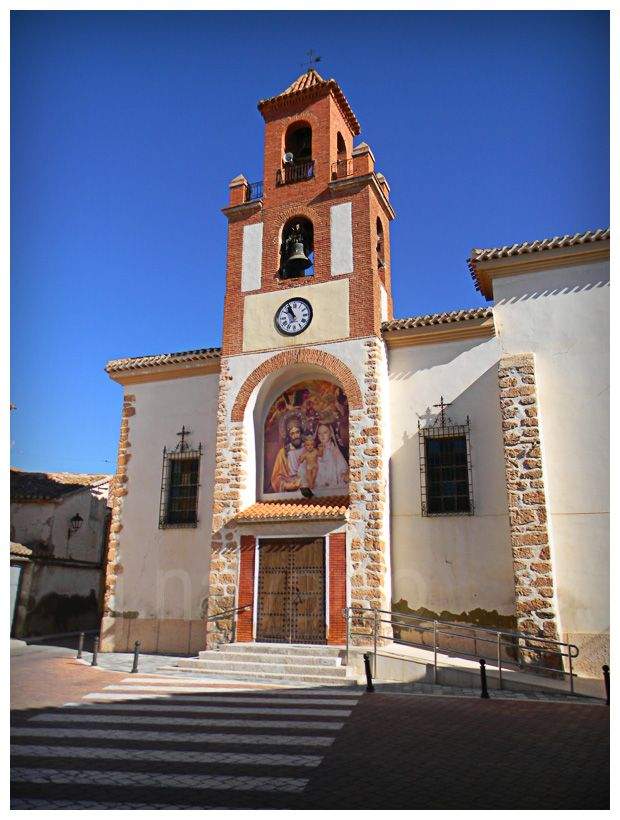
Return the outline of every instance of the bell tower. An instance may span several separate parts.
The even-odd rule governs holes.
[[[389,224],[395,214],[389,202],[389,187],[383,175],[375,172],[373,154],[366,143],[353,145],[361,126],[335,79],[325,80],[312,67],[281,93],[257,104],[265,122],[263,182],[250,184],[242,174],[231,181],[229,205],[222,210],[229,220],[226,288],[222,351],[225,356],[380,336],[381,322],[392,318]]]

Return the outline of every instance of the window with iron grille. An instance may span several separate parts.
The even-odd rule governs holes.
[[[162,478],[161,486],[159,528],[185,527],[196,527],[198,522],[197,517],[200,464],[202,449],[200,443],[197,450],[190,449],[186,443],[182,440],[181,447],[169,452],[164,448],[163,453]]]
[[[429,427],[419,427],[421,487],[421,498],[422,516],[444,515],[473,515],[474,510],[469,417],[465,425],[455,425],[447,422],[443,410],[438,418],[439,423]]]

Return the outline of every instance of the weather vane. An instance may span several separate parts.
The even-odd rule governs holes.
[[[306,52],[308,58],[307,63],[307,69],[308,71],[321,61],[321,57],[315,53],[313,49]],[[302,63],[302,67],[306,65],[305,63]]]

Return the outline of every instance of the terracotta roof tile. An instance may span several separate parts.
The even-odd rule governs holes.
[[[104,370],[109,373],[126,371],[129,370],[183,363],[201,360],[206,360],[219,359],[221,356],[221,348],[207,348],[180,352],[159,354],[154,355],[119,359],[109,361]]]
[[[113,476],[104,474],[49,473],[31,472],[10,468],[10,497],[12,501],[51,501],[73,492],[87,488],[91,488],[98,497],[106,496]]]
[[[291,100],[301,96],[307,92],[314,90],[318,91],[327,90],[331,91],[341,108],[345,117],[349,124],[354,135],[358,135],[361,130],[360,125],[348,101],[335,79],[324,80],[315,69],[311,68],[299,77],[288,87],[282,92],[270,98],[260,100],[257,107],[261,113],[268,108],[277,108],[286,104]]]
[[[316,497],[308,499],[303,498],[281,501],[263,501],[257,502],[238,513],[236,520],[240,522],[283,521],[308,520],[345,519],[349,505],[349,496],[343,496],[339,497]]]
[[[610,238],[610,228],[605,228],[533,241],[499,247],[482,249],[478,248],[473,248],[467,262],[477,290],[481,289],[478,279],[476,267],[478,263],[496,259],[507,258],[550,250],[565,248],[606,240]]]
[[[476,307],[478,308],[465,309],[459,310],[398,319],[382,323],[382,330],[383,332],[447,324],[452,323],[484,318],[491,318],[493,315],[492,309],[485,307]]]
[[[31,557],[33,550],[21,544],[13,542],[10,542],[10,555],[14,556],[25,557]]]

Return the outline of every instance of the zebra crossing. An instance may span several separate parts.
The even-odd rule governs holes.
[[[39,809],[83,808],[104,809],[150,808],[289,808],[293,799],[302,794],[358,702],[362,692],[352,688],[215,688],[208,679],[134,675],[59,708],[48,708],[11,727],[11,807]]]

